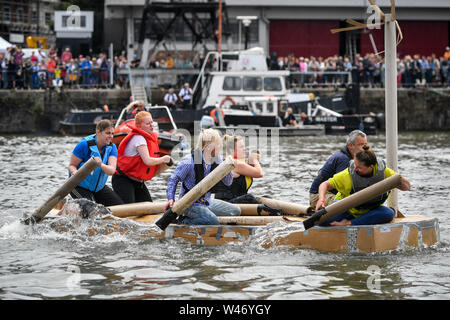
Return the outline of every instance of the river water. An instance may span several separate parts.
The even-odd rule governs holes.
[[[426,215],[436,217],[440,220],[440,241],[436,246],[413,249],[403,248],[392,252],[371,254],[335,254],[285,247],[265,249],[253,241],[214,247],[205,247],[188,243],[179,239],[144,239],[134,235],[103,235],[89,236],[82,229],[69,233],[59,233],[51,229],[44,223],[31,227],[22,225],[18,222],[24,213],[31,212],[42,204],[66,179],[66,169],[71,151],[80,138],[65,136],[0,136],[0,242],[0,299],[275,299],[283,300],[306,299],[450,299],[450,235],[448,217],[450,174],[450,133],[420,133],[400,133],[399,140],[399,171],[411,181],[412,191],[399,193],[399,208],[407,215]],[[256,195],[270,195],[282,200],[308,204],[308,189],[315,174],[330,154],[343,145],[345,137],[340,136],[279,138],[277,152],[263,152],[264,177],[254,182],[252,193]],[[166,181],[172,171],[168,171],[148,182],[154,201],[165,200]],[[369,142],[379,155],[385,156],[385,135],[369,136]],[[376,271],[377,282],[373,282],[373,267]]]

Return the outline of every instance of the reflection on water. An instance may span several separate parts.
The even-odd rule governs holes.
[[[188,243],[179,239],[155,239],[141,238],[137,234],[88,236],[82,226],[69,233],[56,233],[46,223],[27,228],[18,222],[23,213],[37,208],[66,178],[69,155],[79,138],[54,136],[47,137],[15,136],[0,136],[0,183],[3,187],[0,199],[0,299],[274,299],[395,299],[414,298],[450,299],[449,224],[446,217],[448,202],[450,171],[450,133],[406,133],[399,136],[399,171],[409,178],[412,184],[412,191],[399,194],[399,205],[403,213],[431,215],[440,218],[441,243],[430,248],[404,249],[393,252],[373,254],[333,254],[283,247],[264,249],[260,246],[265,237],[274,236],[274,232],[285,232],[289,228],[278,224],[267,234],[249,241],[216,247],[205,247]],[[328,156],[343,144],[344,137],[326,136],[327,137],[280,138],[278,165],[266,163],[274,159],[264,159],[265,177],[255,181],[251,191],[257,195],[270,195],[279,199],[307,204],[309,186],[316,173]],[[170,171],[147,183],[155,200],[165,200],[165,187]],[[385,137],[381,135],[368,138],[377,153],[384,156]]]

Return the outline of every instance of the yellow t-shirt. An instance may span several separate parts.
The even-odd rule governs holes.
[[[349,196],[352,190],[353,186],[352,180],[348,168],[336,174],[328,180],[331,186],[338,191],[334,199],[339,200],[343,199]],[[359,210],[355,208],[350,208],[349,213],[356,217],[358,217],[365,213],[370,210],[364,209]],[[384,173],[385,179],[397,173],[391,169],[386,166]],[[378,170],[378,164],[375,164],[373,175],[375,175]]]

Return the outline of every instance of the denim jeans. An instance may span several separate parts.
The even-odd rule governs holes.
[[[183,214],[184,218],[183,223],[191,225],[210,225],[219,224],[219,220],[216,216],[238,216],[242,213],[239,207],[235,205],[221,200],[215,199],[211,199],[209,205],[209,206],[200,205],[192,206],[185,210]]]
[[[395,214],[394,210],[386,206],[383,205],[371,210],[357,218],[356,218],[348,212],[345,212],[334,217],[323,223],[319,226],[329,226],[331,222],[336,221],[340,221],[344,219],[350,220],[352,225],[369,225],[386,223],[391,222]]]

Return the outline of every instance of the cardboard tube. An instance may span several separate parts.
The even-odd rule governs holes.
[[[243,204],[235,203],[235,205],[239,206],[241,210],[241,216],[275,216],[280,215],[279,212],[273,212],[277,210],[270,210],[273,209],[263,204]]]
[[[206,176],[196,185],[179,200],[174,203],[173,207],[166,211],[162,217],[155,223],[160,229],[165,230],[168,225],[173,221],[202,196],[205,194],[224,177],[231,171],[234,169],[234,164],[232,159],[229,157],[218,166],[209,174]]]
[[[273,222],[278,221],[284,221],[284,218],[281,216],[267,216],[263,217],[257,216],[220,216],[218,218],[221,225],[266,225]]]
[[[320,224],[344,212],[349,210],[393,189],[399,187],[402,183],[402,179],[400,174],[396,174],[390,177],[372,185],[343,199],[328,206],[318,211],[310,218],[304,221],[305,229],[309,229],[315,225]]]
[[[90,158],[80,169],[78,169],[76,173],[66,180],[64,184],[42,205],[31,215],[27,216],[22,219],[22,223],[27,224],[36,223],[42,220],[47,214],[51,210],[62,200],[77,186],[98,166],[94,158]]]
[[[141,202],[137,203],[127,204],[111,206],[108,207],[111,211],[113,215],[122,218],[134,216],[141,216],[149,214],[154,214],[163,213],[165,210],[166,202]]]
[[[312,208],[308,206],[283,201],[261,197],[255,197],[257,201],[270,207],[276,209],[281,209],[283,214],[294,215],[298,216],[313,212],[312,211]]]

